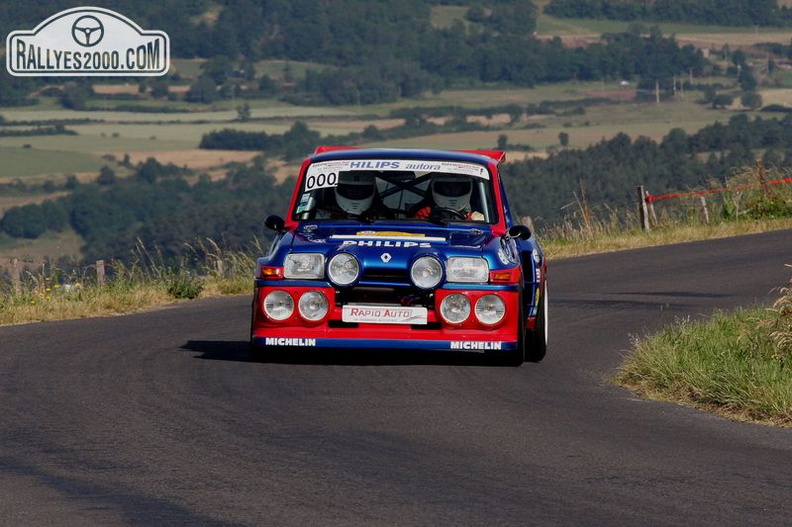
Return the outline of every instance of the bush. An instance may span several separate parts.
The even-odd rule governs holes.
[[[778,358],[787,361],[792,360],[792,280],[791,278],[786,287],[781,288],[781,297],[773,304],[773,310],[776,314],[776,318],[772,326],[773,331],[770,333],[770,337],[778,348]],[[792,268],[792,264],[788,266]]]
[[[187,270],[183,269],[176,270],[171,268],[166,277],[167,287],[167,291],[174,299],[194,299],[198,297],[203,290],[204,285],[202,279],[196,276]]]
[[[47,220],[43,214],[40,206],[32,204],[12,208],[8,210],[0,223],[0,227],[11,237],[18,238],[37,239],[47,228]]]

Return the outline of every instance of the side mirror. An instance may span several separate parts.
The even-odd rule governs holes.
[[[266,218],[264,223],[267,228],[274,230],[279,232],[284,230],[285,223],[284,219],[276,215],[271,215]]]
[[[531,236],[531,231],[527,226],[523,225],[514,225],[509,229],[507,233],[508,237],[516,239],[529,239]]]

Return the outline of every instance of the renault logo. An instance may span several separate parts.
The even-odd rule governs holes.
[[[390,254],[388,253],[383,253],[380,258],[384,263],[388,263],[391,259],[392,258]]]

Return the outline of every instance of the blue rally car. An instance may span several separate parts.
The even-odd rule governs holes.
[[[548,331],[547,265],[541,247],[528,228],[514,221],[497,167],[506,159],[502,151],[457,151],[320,147],[302,164],[286,219],[269,215],[264,224],[278,233],[267,256],[258,259],[251,327],[251,352],[260,358],[273,350],[292,347],[438,350],[462,353],[484,353],[510,364],[541,360],[546,354]]]

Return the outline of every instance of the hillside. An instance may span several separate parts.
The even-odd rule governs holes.
[[[785,135],[792,96],[792,47],[783,29],[771,26],[713,27],[688,24],[551,17],[542,10],[549,2],[444,3],[420,1],[380,4],[365,2],[216,2],[184,0],[163,6],[147,1],[101,4],[120,10],[146,27],[166,29],[172,37],[174,58],[169,76],[149,79],[19,79],[0,72],[0,199],[1,210],[0,259],[14,257],[32,260],[69,254],[81,258],[125,258],[137,239],[178,259],[184,242],[202,235],[237,247],[261,233],[260,220],[267,212],[280,212],[277,197],[289,194],[296,161],[320,143],[451,148],[504,147],[511,162],[507,170],[520,215],[530,215],[546,227],[565,218],[583,188],[592,209],[631,210],[635,185],[644,184],[655,193],[723,184],[735,168],[754,164],[757,157],[782,170],[792,164],[792,149]],[[0,1],[14,15],[0,21],[5,30],[34,26],[50,14],[78,3],[44,1],[25,11]],[[94,199],[109,216],[77,214]],[[745,128],[758,132],[760,140],[746,141]]]

